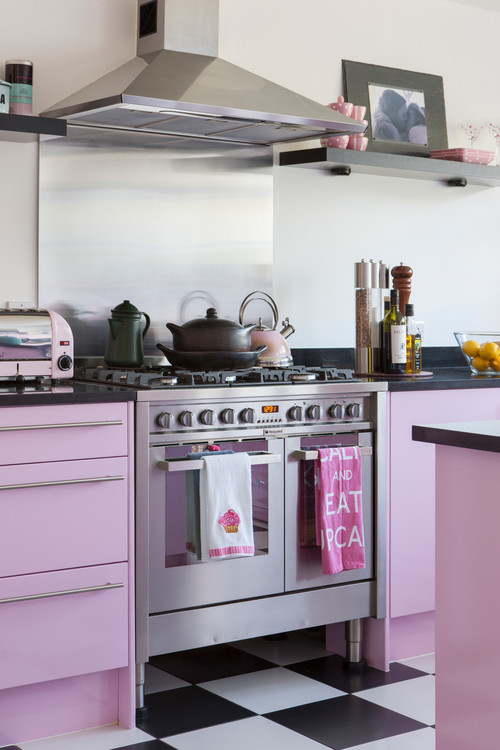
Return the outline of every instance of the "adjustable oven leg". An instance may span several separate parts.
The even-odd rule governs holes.
[[[136,666],[136,718],[141,718],[147,715],[148,711],[147,707],[144,704],[144,694],[145,672],[145,663],[138,663]]]
[[[345,622],[346,656],[344,663],[345,668],[349,670],[362,671],[366,669],[366,662],[362,657],[362,619],[354,619]]]

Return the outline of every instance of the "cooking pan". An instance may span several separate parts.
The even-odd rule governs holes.
[[[257,364],[259,355],[268,348],[265,346],[261,346],[253,350],[247,351],[232,351],[224,352],[220,351],[204,352],[200,351],[190,352],[174,350],[168,348],[158,342],[157,346],[173,366],[178,368],[190,370],[230,369],[249,369]]]

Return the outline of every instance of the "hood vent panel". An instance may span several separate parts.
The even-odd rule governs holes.
[[[144,54],[148,62],[138,56],[42,114],[46,116],[67,118],[70,123],[112,128],[127,129],[253,144],[270,144],[316,138],[331,135],[362,133],[365,127],[361,123],[228,62],[219,57],[169,49]],[[178,3],[184,14],[194,0],[139,0],[139,26],[142,37],[137,44],[142,44],[148,34],[153,41],[161,27],[157,17],[159,6],[165,16],[165,4],[174,5],[173,11],[178,11]]]

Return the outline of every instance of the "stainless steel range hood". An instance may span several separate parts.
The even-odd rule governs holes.
[[[241,143],[266,144],[364,132],[364,125],[311,100],[230,63],[218,57],[219,0],[138,0],[137,56],[73,95],[44,112],[42,116],[66,118],[69,123],[167,134],[175,136],[205,138]]]

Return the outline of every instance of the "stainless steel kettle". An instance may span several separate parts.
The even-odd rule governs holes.
[[[109,326],[108,337],[104,356],[104,360],[107,365],[113,367],[138,367],[144,363],[143,340],[150,326],[150,318],[146,313],[139,311],[129,300],[125,300],[111,311],[111,317],[108,321]],[[146,318],[145,326],[142,328],[142,317]]]

